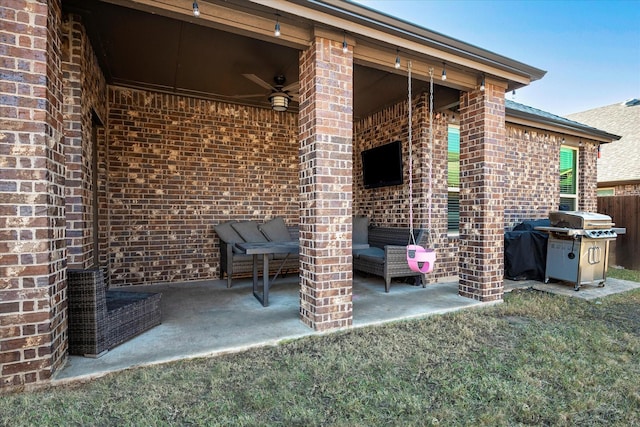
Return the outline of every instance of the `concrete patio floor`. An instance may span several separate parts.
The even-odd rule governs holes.
[[[117,289],[161,293],[162,324],[157,326],[111,350],[98,359],[71,355],[65,366],[55,374],[52,383],[56,384],[99,377],[108,373],[135,367],[241,351],[249,348],[276,344],[281,341],[319,334],[301,322],[299,315],[298,276],[292,275],[277,280],[271,288],[268,307],[263,307],[252,294],[250,278],[234,280],[232,289],[226,288],[226,281],[212,280],[185,283],[163,284]],[[468,307],[489,305],[458,295],[458,282],[430,284],[426,288],[393,281],[390,293],[385,293],[383,280],[373,277],[361,277],[356,275],[354,279],[353,300],[353,327],[360,327],[397,320],[449,312]]]
[[[252,296],[250,279],[235,280],[232,289],[226,288],[226,281],[212,280],[185,283],[161,284],[142,287],[118,288],[135,291],[161,292],[162,324],[118,346],[99,358],[69,357],[66,366],[54,375],[52,384],[61,384],[100,377],[109,373],[136,367],[242,351],[250,348],[277,344],[282,341],[319,334],[303,324],[299,317],[298,277],[293,275],[278,280],[271,289],[269,307],[264,307]],[[457,281],[430,284],[425,288],[393,282],[389,294],[384,292],[384,282],[380,279],[355,275],[354,279],[353,298],[353,327],[360,327],[411,318],[440,314],[466,308],[492,305],[459,296]],[[505,281],[505,292],[527,288],[588,299],[593,299],[640,287],[640,283],[609,279],[605,287],[584,286],[577,292],[569,285],[561,283],[546,284],[534,281]]]

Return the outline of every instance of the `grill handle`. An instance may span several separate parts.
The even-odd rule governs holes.
[[[586,225],[587,227],[606,228],[612,228],[615,224],[611,222],[612,223],[587,223]]]

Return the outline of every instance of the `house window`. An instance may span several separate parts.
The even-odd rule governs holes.
[[[448,128],[448,231],[454,233],[459,231],[459,224],[460,212],[459,205],[460,183],[460,128],[456,125],[449,125]]]
[[[578,152],[576,148],[562,146],[560,153],[560,210],[577,210],[577,181],[578,175],[577,154]]]
[[[598,188],[597,191],[597,196],[615,196],[615,188],[611,187],[607,188]]]

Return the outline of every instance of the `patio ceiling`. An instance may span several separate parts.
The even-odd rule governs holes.
[[[145,2],[82,0],[63,0],[63,9],[81,15],[107,82],[116,85],[198,97],[269,108],[268,90],[249,80],[242,74],[254,74],[272,85],[276,76],[285,75],[285,85],[296,82],[299,74],[298,65],[300,48],[292,43],[277,44],[274,36],[257,38],[220,28],[209,21],[165,10],[156,10]],[[407,98],[406,73],[354,63],[354,118],[363,117],[385,106]],[[459,90],[436,85],[435,96],[437,108],[454,108],[459,99]],[[273,19],[272,10],[253,4],[250,13]],[[413,79],[413,93],[428,89],[428,81]],[[290,110],[297,111],[298,104],[292,101]]]

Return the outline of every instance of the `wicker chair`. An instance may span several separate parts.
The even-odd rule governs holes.
[[[83,355],[87,357],[100,357],[109,350],[143,332],[161,323],[160,299],[161,293],[149,293],[106,290],[103,271],[99,269],[92,270],[68,270],[68,300],[69,322],[69,353]]]
[[[405,277],[414,277],[425,286],[422,273],[416,272],[410,269],[407,262],[406,246],[410,237],[408,228],[377,227],[373,226],[368,229],[368,242],[371,248],[353,250],[353,266],[354,270],[382,277],[385,279],[385,292],[389,292],[392,278]],[[428,243],[428,231],[421,229],[414,229],[414,233],[416,244],[425,247]]]

